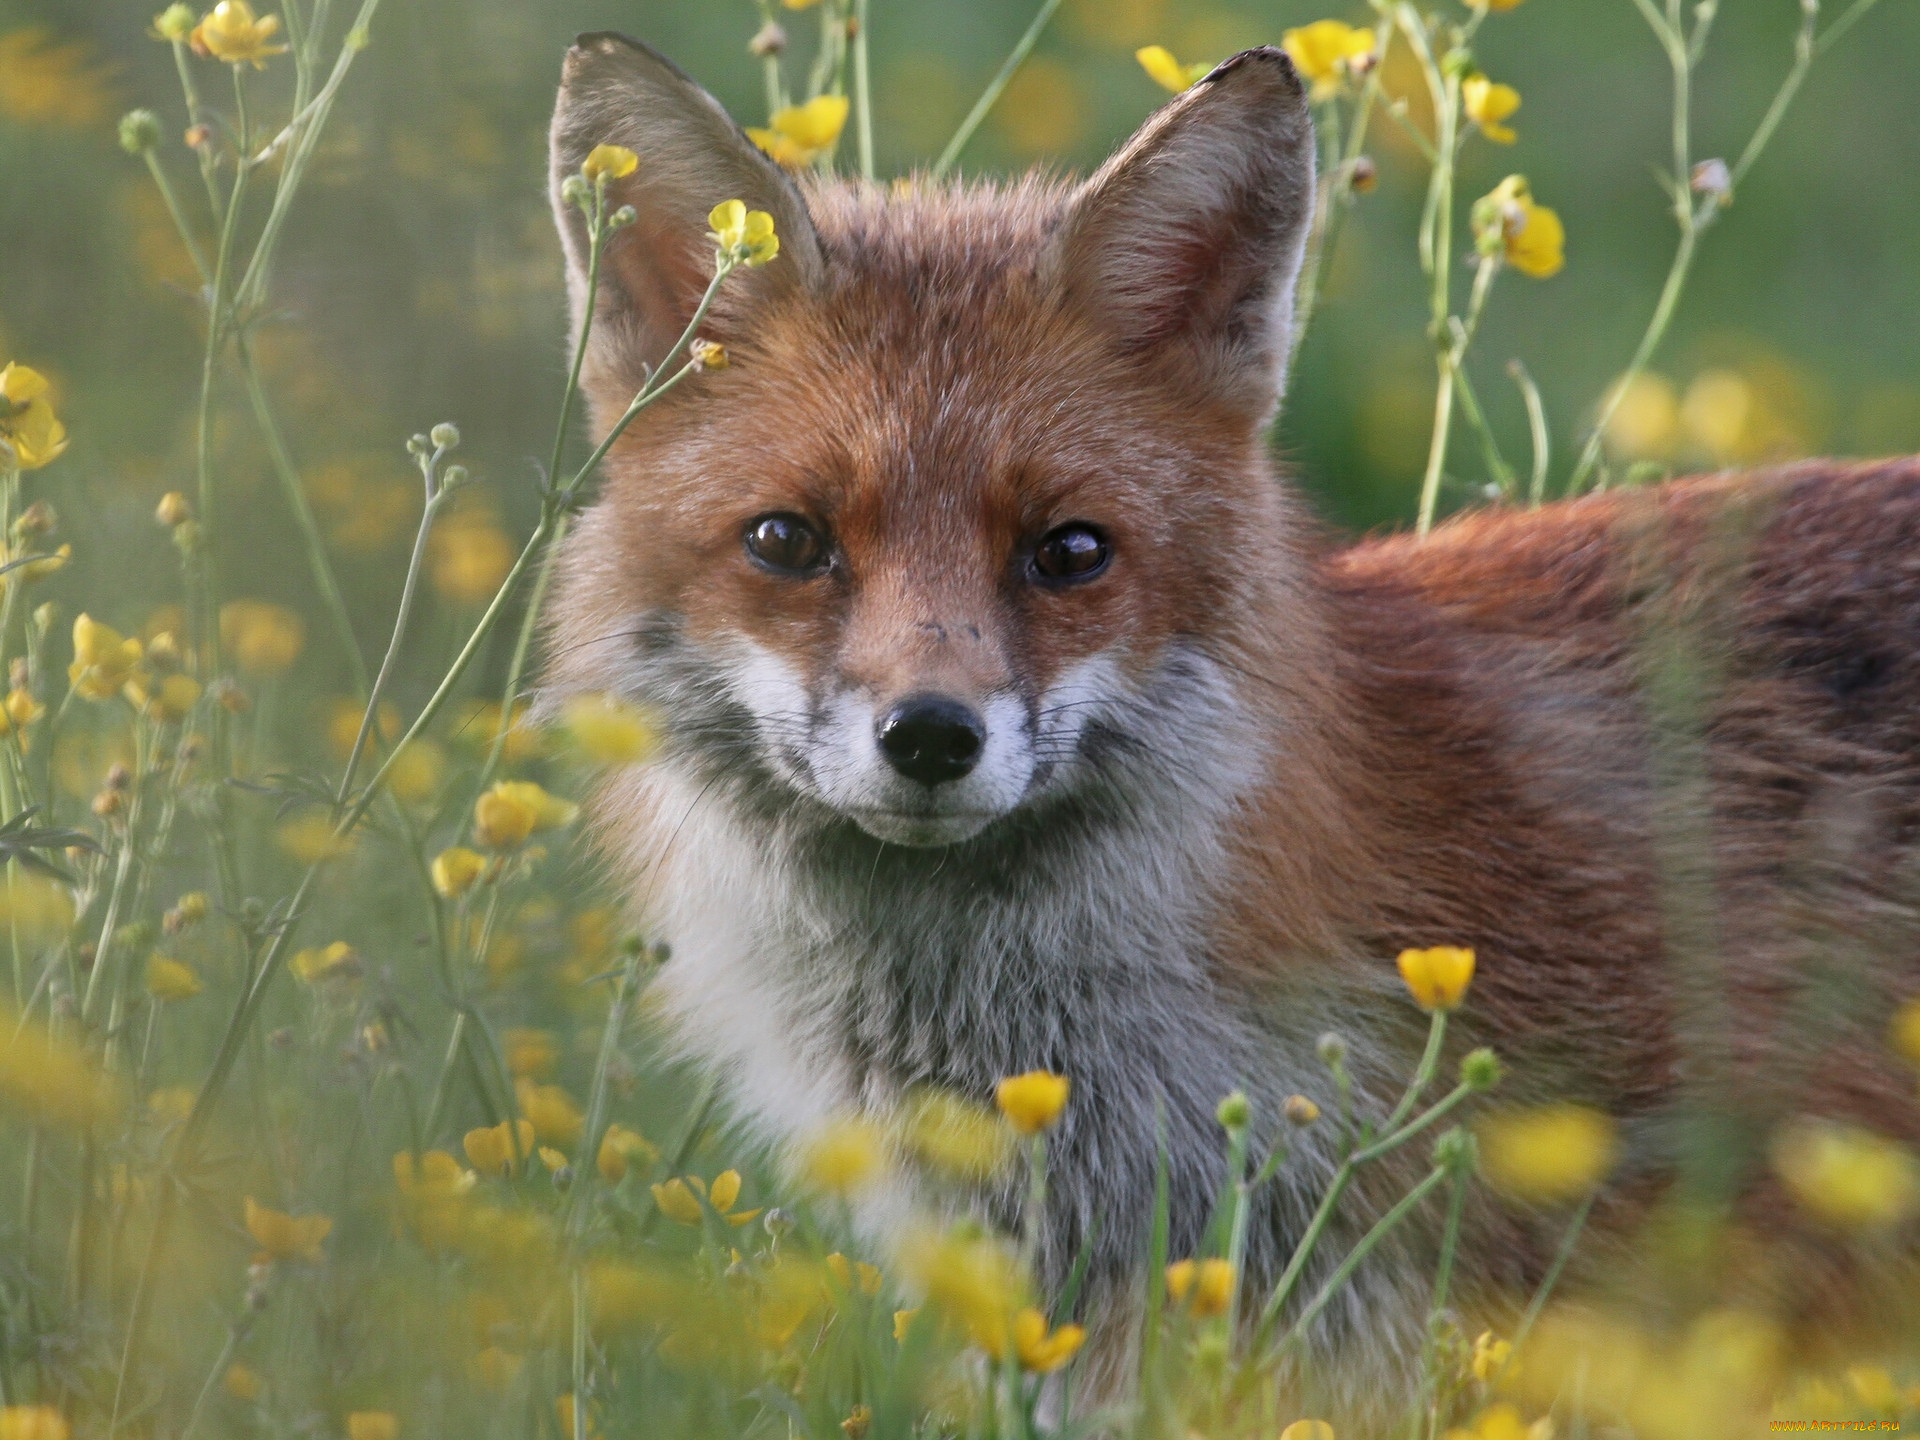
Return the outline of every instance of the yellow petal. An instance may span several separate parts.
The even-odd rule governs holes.
[[[1032,1135],[1049,1128],[1057,1121],[1068,1100],[1071,1084],[1069,1078],[1045,1071],[1038,1070],[1000,1080],[995,1093],[996,1104],[1018,1132],[1024,1135]]]
[[[1398,958],[1398,967],[1408,989],[1418,1004],[1429,1011],[1454,1009],[1461,1003],[1475,973],[1475,952],[1470,948],[1442,946],[1425,949],[1402,950]]]
[[[633,174],[639,164],[637,155],[626,147],[610,144],[601,144],[593,147],[582,166],[582,172],[590,182],[602,179],[621,179]]]

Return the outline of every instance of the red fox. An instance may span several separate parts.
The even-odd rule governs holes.
[[[1787,1116],[1833,1116],[1920,1140],[1914,1080],[1884,1044],[1885,1017],[1920,986],[1914,890],[1920,783],[1920,462],[1804,466],[1460,518],[1430,536],[1334,545],[1275,472],[1264,435],[1282,396],[1314,186],[1313,126],[1301,81],[1278,50],[1246,51],[1170,102],[1090,179],[880,187],[786,176],[683,73],[639,43],[593,34],[571,50],[552,130],[552,184],[580,326],[587,236],[559,187],[603,141],[641,156],[609,198],[638,212],[606,249],[584,380],[606,427],[685,328],[713,271],[707,211],[730,197],[775,217],[780,258],[729,281],[703,328],[732,358],[645,414],[606,459],[604,492],[570,538],[553,609],[548,687],[613,691],[659,709],[667,738],[658,762],[611,777],[594,805],[600,841],[635,905],[672,949],[658,986],[686,1048],[723,1074],[735,1109],[778,1146],[847,1110],[883,1111],[922,1084],[986,1099],[999,1077],[1044,1067],[1074,1082],[1053,1155],[1042,1270],[1057,1282],[1084,1248],[1092,1258],[1082,1306],[1097,1334],[1124,1337],[1164,1163],[1175,1257],[1196,1250],[1225,1168],[1216,1103],[1241,1088],[1270,1134],[1290,1093],[1329,1098],[1316,1039],[1338,1031],[1361,1100],[1387,1109],[1426,1034],[1393,969],[1403,946],[1472,946],[1480,971],[1452,1038],[1500,1053],[1506,1101],[1572,1098],[1618,1117],[1623,1157],[1582,1248],[1601,1282],[1628,1229],[1676,1186],[1781,1238],[1744,1280],[1764,1300],[1825,1291],[1842,1253],[1798,1223],[1765,1170],[1766,1136]],[[1440,1223],[1437,1202],[1374,1255],[1323,1326],[1328,1346],[1416,1352]],[[1462,1254],[1470,1294],[1525,1294],[1549,1261],[1563,1222],[1474,1201]],[[1322,1124],[1257,1195],[1247,1279],[1269,1282],[1307,1223],[1338,1157]],[[1357,1189],[1342,1210],[1327,1265],[1405,1189],[1403,1174]],[[1019,1183],[980,1202],[1010,1224]]]

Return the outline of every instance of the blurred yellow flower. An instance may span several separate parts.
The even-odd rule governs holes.
[[[165,1124],[183,1123],[191,1112],[195,1099],[195,1092],[189,1087],[180,1085],[157,1088],[148,1097],[148,1112],[157,1120]]]
[[[516,1162],[531,1158],[534,1152],[535,1130],[529,1120],[523,1118],[513,1122],[503,1121],[491,1127],[480,1127],[468,1131],[463,1138],[463,1149],[470,1163],[481,1173],[493,1176],[510,1176],[516,1167]]]
[[[1058,1120],[1067,1103],[1071,1087],[1070,1078],[1043,1070],[1036,1070],[1001,1080],[996,1087],[995,1098],[997,1106],[1021,1135],[1030,1136],[1052,1127]]]
[[[494,1345],[489,1345],[477,1353],[474,1363],[475,1378],[484,1389],[498,1394],[506,1391],[518,1377],[524,1364],[523,1358]],[[561,1440],[570,1440],[570,1436],[563,1436]]]
[[[753,267],[766,264],[779,254],[779,241],[772,216],[764,211],[748,211],[743,201],[733,199],[721,203],[710,212],[711,237],[720,250]]]
[[[793,169],[804,168],[826,153],[838,142],[848,117],[850,103],[847,97],[827,94],[819,96],[803,105],[785,107],[773,113],[768,128],[749,128],[747,133],[756,145],[782,166]],[[728,227],[713,219],[714,229],[724,234]],[[766,223],[767,235],[772,235],[772,222],[769,216]],[[733,248],[723,241],[722,249]]]
[[[544,1085],[523,1077],[516,1081],[515,1090],[519,1110],[533,1126],[538,1139],[543,1143],[570,1148],[579,1140],[584,1118],[579,1107],[561,1086]]]
[[[784,7],[791,10],[802,10],[810,8],[820,3],[820,0],[782,0]]]
[[[1227,1260],[1214,1258],[1197,1261],[1189,1259],[1170,1264],[1165,1271],[1168,1296],[1176,1304],[1190,1303],[1191,1312],[1199,1318],[1225,1314],[1231,1302],[1236,1279],[1233,1266]]]
[[[49,1405],[22,1405],[0,1407],[0,1440],[69,1440],[70,1431],[68,1423],[60,1411]]]
[[[1407,949],[1398,954],[1397,964],[1406,987],[1420,1006],[1429,1011],[1451,1011],[1461,1004],[1475,974],[1476,956],[1471,948],[1441,946],[1424,949]]]
[[[460,716],[452,738],[472,749],[488,754],[500,734],[503,712],[499,702],[480,702],[472,705]],[[522,702],[513,707],[511,724],[506,732],[501,757],[506,764],[515,764],[541,755],[545,748],[544,737],[540,731],[527,722],[527,706]]]
[[[417,804],[431,800],[438,792],[445,774],[446,758],[444,751],[433,741],[418,737],[394,756],[385,782],[386,786],[399,801]]]
[[[575,750],[586,759],[605,766],[643,762],[657,750],[661,734],[651,713],[612,694],[597,693],[573,697],[562,709],[563,724]]]
[[[1024,1289],[1017,1260],[1005,1243],[993,1237],[959,1231],[911,1237],[900,1249],[901,1262],[913,1283],[923,1290],[936,1308],[964,1324],[975,1343],[997,1360],[1006,1352],[1012,1315],[1023,1303]]]
[[[1558,273],[1564,264],[1564,228],[1555,210],[1534,203],[1526,178],[1513,174],[1475,204],[1472,214],[1473,227],[1482,253],[1503,256],[1507,263],[1531,278],[1544,279]]]
[[[510,1028],[502,1033],[502,1044],[509,1071],[515,1078],[528,1077],[538,1080],[547,1078],[557,1065],[560,1055],[559,1046],[550,1032],[529,1028]]]
[[[680,1177],[652,1185],[651,1190],[657,1205],[670,1218],[687,1225],[700,1225],[703,1213],[698,1197],[704,1198],[717,1214],[735,1227],[746,1225],[763,1213],[759,1208],[743,1212],[733,1212],[743,1183],[739,1171],[730,1169],[715,1177],[710,1187],[697,1176]]]
[[[347,1440],[396,1440],[400,1430],[399,1422],[393,1414],[386,1412],[354,1412],[347,1415]]]
[[[1624,376],[1611,387],[1604,403],[1613,407],[1603,435],[1611,453],[1624,460],[1663,460],[1674,454],[1680,430],[1679,400],[1673,382],[1656,372],[1642,372],[1629,378]]]
[[[477,843],[487,849],[505,850],[519,848],[535,831],[568,826],[577,817],[578,807],[570,802],[558,799],[533,782],[501,781],[481,796],[475,807],[474,832]]]
[[[1490,1382],[1505,1370],[1512,1355],[1512,1343],[1494,1335],[1492,1331],[1484,1331],[1475,1339],[1468,1368],[1474,1379],[1484,1384]]]
[[[1694,445],[1717,463],[1724,464],[1753,458],[1760,447],[1753,442],[1762,405],[1754,386],[1738,372],[1724,368],[1712,368],[1699,373],[1688,386],[1680,411],[1683,426]]]
[[[1569,1103],[1559,1103],[1528,1110],[1510,1111],[1488,1117],[1478,1129],[1482,1170],[1491,1185],[1511,1198],[1531,1204],[1549,1205],[1575,1199],[1589,1192],[1606,1178],[1617,1158],[1616,1126],[1611,1118],[1598,1110]]]
[[[1307,1419],[1290,1423],[1280,1434],[1279,1440],[1336,1440],[1336,1434],[1332,1426],[1326,1421],[1315,1419]]]
[[[1799,1120],[1781,1127],[1769,1149],[1773,1167],[1800,1206],[1824,1222],[1844,1230],[1873,1230],[1889,1228],[1920,1212],[1920,1165],[1906,1148],[1891,1140],[1857,1126],[1822,1120]]]
[[[1079,1351],[1085,1340],[1085,1328],[1076,1324],[1069,1324],[1050,1331],[1044,1314],[1036,1308],[1026,1306],[1014,1316],[1012,1329],[1015,1351],[1023,1368],[1036,1373],[1049,1373],[1062,1367]]]
[[[56,41],[52,32],[43,26],[28,26],[0,36],[0,115],[16,122],[88,130],[104,125],[114,106],[113,69],[93,63],[91,48],[83,41]]]
[[[903,1343],[920,1311],[919,1306],[914,1308],[897,1310],[893,1314],[893,1335],[897,1343]]]
[[[48,394],[49,384],[39,372],[16,362],[0,368],[0,470],[13,469],[28,471],[39,469],[56,458],[68,445],[65,428],[55,415]]]
[[[704,1215],[698,1200],[686,1180],[678,1177],[651,1186],[651,1192],[660,1211],[676,1222],[686,1225],[699,1225]]]
[[[258,1204],[250,1195],[244,1199],[245,1228],[261,1248],[262,1257],[273,1260],[298,1259],[317,1264],[322,1259],[321,1244],[331,1231],[334,1222],[328,1216],[318,1214],[295,1216]]]
[[[351,945],[344,941],[335,941],[325,946],[299,950],[290,960],[289,967],[298,979],[309,984],[330,980],[359,978],[363,968],[359,957]]]
[[[463,847],[451,847],[435,857],[430,866],[431,879],[435,890],[443,899],[455,899],[471,890],[484,873],[489,862],[479,853]]]
[[[1502,1403],[1491,1406],[1475,1417],[1471,1428],[1454,1427],[1445,1432],[1443,1440],[1552,1440],[1554,1430],[1550,1419],[1543,1419],[1530,1425],[1524,1422],[1519,1411],[1513,1405]]]
[[[921,1162],[954,1178],[977,1180],[989,1176],[1008,1160],[1013,1148],[1007,1127],[993,1111],[948,1090],[924,1089],[910,1095],[898,1126],[897,1141]]]
[[[221,607],[219,618],[221,645],[242,673],[260,678],[281,674],[291,667],[304,648],[306,624],[297,613],[281,605],[249,599],[235,601]]]
[[[582,173],[588,181],[597,183],[602,180],[622,179],[634,173],[638,166],[638,156],[631,150],[615,144],[600,144],[592,148],[582,165]]]
[[[883,1133],[878,1125],[856,1118],[843,1118],[830,1123],[801,1148],[799,1170],[809,1184],[821,1191],[843,1197],[849,1196],[866,1187],[877,1177],[885,1162]]]
[[[477,1175],[463,1167],[450,1152],[430,1149],[417,1158],[409,1151],[396,1152],[392,1164],[397,1187],[405,1198],[447,1199],[466,1194],[475,1186]]]
[[[625,1177],[631,1164],[649,1168],[658,1159],[658,1150],[638,1132],[618,1123],[609,1125],[602,1140],[596,1162],[599,1173],[608,1183],[618,1184]]]
[[[4,1004],[0,1004],[0,1029],[9,1036],[8,1044],[0,1045],[0,1110],[19,1109],[38,1123],[86,1128],[119,1109],[121,1098],[115,1079],[103,1071],[83,1048],[64,1035],[56,1036],[37,1022],[21,1022]]]
[[[53,944],[66,934],[75,919],[72,897],[67,888],[53,877],[24,871],[0,881],[0,926],[10,935],[17,932],[23,945],[36,947]]]
[[[857,1288],[860,1293],[869,1297],[877,1295],[883,1283],[883,1276],[878,1268],[865,1262],[852,1262],[841,1252],[834,1252],[825,1257],[824,1264],[842,1290],[850,1295]]]
[[[115,698],[132,678],[145,652],[139,640],[124,637],[118,632],[93,620],[84,612],[76,619],[73,629],[74,659],[69,668],[69,682],[76,693],[87,700],[106,701]]]
[[[465,514],[457,512],[435,526],[429,541],[431,582],[437,594],[448,600],[463,605],[479,605],[491,600],[512,567],[516,552],[512,539],[485,513]]]
[[[149,958],[146,969],[145,986],[150,995],[163,1002],[183,1001],[201,993],[204,987],[195,971],[187,965],[173,958],[156,954]]]
[[[1475,74],[1463,81],[1461,93],[1465,113],[1488,139],[1503,144],[1513,144],[1517,139],[1517,132],[1502,123],[1518,110],[1522,102],[1519,92],[1511,86],[1491,81],[1487,76]]]
[[[314,808],[277,826],[274,833],[276,842],[289,856],[306,866],[347,854],[355,846],[352,834],[343,836],[335,834],[335,826],[324,811]]]
[[[202,693],[202,688],[198,681],[185,674],[177,673],[165,677],[155,686],[139,685],[136,692],[144,701],[143,708],[154,718],[167,723],[177,723],[191,714]]]
[[[1311,97],[1315,102],[1329,99],[1339,91],[1350,71],[1351,62],[1373,52],[1374,32],[1333,20],[1322,20],[1283,32],[1282,48],[1303,77],[1311,83]]]
[[[1509,11],[1517,7],[1524,0],[1470,0],[1471,8],[1482,8],[1497,12]]]
[[[567,1394],[556,1398],[554,1404],[561,1440],[572,1440],[576,1433],[575,1395]],[[593,1413],[593,1407],[589,1404],[585,1419],[584,1432],[589,1440],[600,1440],[600,1431]]]
[[[1920,997],[1914,997],[1901,1006],[1889,1027],[1889,1043],[1895,1051],[1911,1065],[1920,1068]]]
[[[223,1378],[223,1387],[229,1395],[244,1402],[250,1402],[258,1399],[263,1389],[263,1382],[258,1374],[243,1363],[236,1362],[228,1368]]]
[[[278,17],[272,16],[256,19],[248,0],[221,0],[192,31],[190,41],[196,52],[230,64],[252,63],[256,69],[264,68],[266,58],[287,52],[288,46],[269,43],[281,26]]]
[[[1179,93],[1189,88],[1214,68],[1207,62],[1180,63],[1166,47],[1151,44],[1135,51],[1135,58],[1151,79],[1170,92]]]

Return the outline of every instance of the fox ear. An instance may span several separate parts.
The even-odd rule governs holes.
[[[1153,116],[1084,186],[1072,203],[1054,255],[1060,282],[1074,301],[1110,328],[1128,350],[1178,356],[1197,367],[1202,382],[1262,421],[1270,417],[1284,387],[1293,326],[1293,297],[1314,206],[1314,132],[1306,92],[1289,59],[1275,48],[1243,51],[1225,62]]]
[[[726,289],[748,300],[814,284],[824,269],[818,235],[796,185],[748,139],[717,101],[664,57],[643,44],[612,33],[582,35],[567,55],[550,135],[550,197],[566,256],[574,334],[584,322],[588,289],[589,229],[581,213],[562,198],[562,188],[598,144],[615,144],[633,151],[640,163],[631,176],[608,182],[607,209],[631,205],[638,220],[612,234],[603,248],[590,368],[631,377],[640,364],[658,365],[689,323],[714,271],[708,216],[715,205],[733,198],[773,216],[781,247],[778,259],[763,267],[736,271]]]

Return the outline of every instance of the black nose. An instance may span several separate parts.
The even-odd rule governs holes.
[[[983,721],[972,709],[956,701],[938,696],[913,697],[896,706],[879,724],[878,741],[890,764],[901,774],[924,785],[932,786],[964,777],[974,768],[986,739]]]

